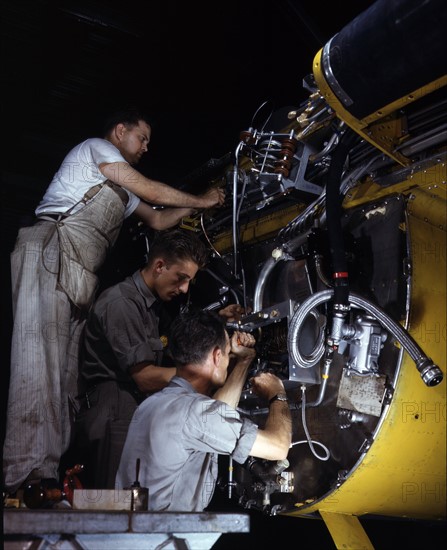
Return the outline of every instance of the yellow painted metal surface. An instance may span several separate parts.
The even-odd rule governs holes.
[[[323,512],[360,515],[369,514],[426,519],[446,519],[446,380],[447,331],[446,322],[447,283],[446,262],[446,211],[445,166],[420,175],[411,184],[407,181],[401,184],[408,192],[408,229],[410,233],[412,262],[409,332],[424,351],[444,372],[444,380],[436,387],[426,387],[412,359],[405,353],[392,399],[370,448],[349,473],[340,487],[312,503],[300,505],[289,515],[300,515],[318,511]],[[377,188],[372,196],[382,195]]]
[[[375,550],[370,541],[359,520],[356,516],[349,515],[330,512],[321,512],[321,515],[334,541],[337,550]]]
[[[395,113],[403,107],[446,85],[447,79],[446,75],[401,98],[396,98],[396,100],[360,120],[349,113],[331,89],[322,71],[322,49],[314,56],[313,67],[313,73],[320,92],[332,109],[337,113],[337,117],[344,122],[367,141],[386,154],[400,164],[405,166],[411,164],[411,160],[397,151],[396,147],[405,136],[400,125],[396,124]]]
[[[242,225],[240,231],[241,236],[240,239],[241,243],[247,244],[262,241],[267,239],[271,236],[276,235],[279,230],[296,217],[304,210],[305,205],[300,203],[264,216],[260,215],[257,219]],[[215,237],[213,246],[220,252],[223,253],[230,251],[232,248],[232,231],[229,230]]]
[[[419,211],[419,218],[424,219],[430,216],[430,222],[445,229],[446,225],[447,173],[447,166],[446,164],[447,156],[445,151],[440,151],[439,154],[434,156],[432,164],[420,171],[411,171],[408,176],[398,183],[389,186],[383,187],[369,178],[353,189],[347,194],[344,203],[344,208],[349,208],[357,206],[364,203],[382,199],[393,194],[402,194],[411,197],[413,192],[418,194],[425,193],[430,203],[422,205],[421,199],[410,208],[418,207]],[[439,200],[439,205],[431,205],[431,198]]]

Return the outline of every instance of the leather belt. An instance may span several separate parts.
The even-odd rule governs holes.
[[[38,220],[50,221],[54,221],[57,222],[61,220],[66,217],[68,217],[63,213],[47,213],[37,216]]]

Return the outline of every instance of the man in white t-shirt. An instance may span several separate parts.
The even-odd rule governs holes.
[[[223,190],[214,188],[199,196],[182,192],[163,183],[147,178],[133,167],[147,150],[151,134],[151,126],[135,109],[113,114],[106,125],[103,138],[90,138],[73,148],[63,161],[36,210],[37,222],[32,226],[20,229],[11,258],[12,287],[14,324],[11,351],[11,367],[6,430],[3,454],[3,474],[6,492],[12,493],[29,482],[61,478],[65,472],[58,472],[60,459],[70,443],[72,421],[76,408],[79,341],[88,310],[92,304],[98,284],[96,273],[117,238],[124,219],[133,213],[156,231],[173,226],[196,209],[204,209],[224,204]],[[154,209],[150,204],[166,206],[161,210]]]

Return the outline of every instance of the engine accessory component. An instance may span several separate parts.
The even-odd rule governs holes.
[[[359,315],[352,325],[347,324],[342,327],[343,339],[340,343],[338,350],[341,354],[349,344],[349,358],[347,362],[347,369],[359,374],[366,374],[377,373],[379,368],[378,361],[383,343],[387,337],[387,333],[381,329],[380,324],[374,320],[374,318],[368,315]]]
[[[403,327],[388,316],[385,312],[369,301],[353,293],[349,293],[349,303],[363,308],[380,322],[381,325],[385,328],[398,340],[414,361],[424,383],[428,386],[437,386],[443,379],[443,374],[440,368],[431,361],[424,353],[407,331]],[[333,296],[333,289],[322,291],[313,295],[299,306],[296,312],[296,323],[299,325],[309,314],[313,308],[320,304],[331,300]]]

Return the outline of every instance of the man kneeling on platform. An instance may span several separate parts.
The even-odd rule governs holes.
[[[273,398],[278,395],[286,396],[282,381],[271,373],[262,373],[251,380],[254,393],[270,401],[270,410],[264,429],[260,429],[249,419],[241,418],[236,409],[249,367],[255,356],[255,340],[251,334],[236,331],[230,338],[221,317],[212,312],[194,311],[182,314],[174,320],[170,331],[169,348],[176,367],[176,374],[166,388],[146,399],[135,411],[127,436],[116,479],[116,488],[130,487],[135,479],[135,463],[140,459],[140,485],[149,488],[149,511],[202,511],[208,506],[214,491],[217,478],[218,454],[230,455],[236,462],[243,464],[249,456],[272,460],[286,459],[291,442],[291,418],[287,401]],[[227,378],[227,371],[231,360],[233,364]]]

